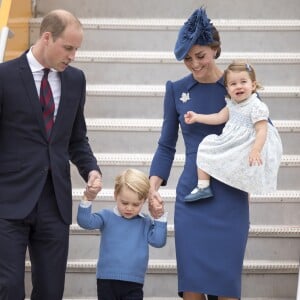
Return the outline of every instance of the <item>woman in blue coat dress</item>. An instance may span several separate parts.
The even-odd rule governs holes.
[[[160,186],[166,185],[172,166],[176,149],[176,144],[180,127],[183,136],[185,147],[185,164],[177,185],[174,222],[175,230],[175,239],[178,279],[178,294],[185,300],[204,300],[208,294],[208,299],[232,300],[241,298],[241,281],[244,255],[248,236],[249,220],[248,194],[242,191],[229,186],[213,178],[210,182],[214,197],[191,202],[185,202],[184,198],[197,183],[196,157],[198,146],[204,137],[210,134],[220,134],[224,125],[216,126],[200,124],[185,124],[183,115],[190,110],[204,114],[209,114],[217,112],[225,106],[225,98],[226,92],[223,82],[223,73],[215,63],[221,52],[221,44],[218,32],[207,16],[204,9],[200,8],[195,11],[180,29],[174,52],[177,60],[182,60],[191,74],[175,82],[167,81],[164,103],[164,116],[161,136],[151,165],[150,174],[151,189],[149,196],[149,208],[154,215],[163,213],[160,204],[162,200],[159,193]]]

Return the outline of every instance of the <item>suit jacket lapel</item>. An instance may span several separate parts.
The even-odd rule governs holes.
[[[65,83],[64,72],[60,72],[58,73],[60,77],[61,83],[61,92],[59,104],[55,121],[53,126],[51,135],[51,139],[54,139],[56,134],[56,132],[62,125],[63,127],[64,117],[64,112],[66,112],[67,111],[65,105],[66,107],[67,98],[66,100],[67,93],[65,93],[65,87],[64,89]]]

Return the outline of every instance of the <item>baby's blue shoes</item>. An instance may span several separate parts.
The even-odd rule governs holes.
[[[202,199],[208,198],[213,196],[213,194],[211,189],[209,186],[205,188],[200,188],[198,187],[194,188],[192,192],[184,198],[184,201],[187,202],[191,202],[196,201]]]

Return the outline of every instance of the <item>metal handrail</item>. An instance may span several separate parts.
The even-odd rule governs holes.
[[[3,62],[7,41],[7,39],[13,36],[13,34],[10,30],[7,25],[11,6],[12,0],[2,0],[0,10],[0,58],[0,63]]]

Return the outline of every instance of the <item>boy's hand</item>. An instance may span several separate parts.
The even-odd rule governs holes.
[[[84,195],[85,200],[94,200],[99,192],[101,191],[102,187],[102,179],[100,173],[97,171],[92,171],[89,173],[89,177]]]
[[[148,204],[148,208],[150,212],[150,213],[154,219],[160,218],[164,213],[164,204],[162,199],[158,191],[153,191],[149,192]]]

